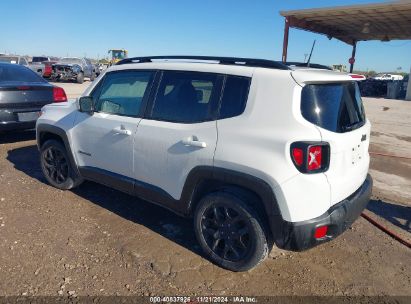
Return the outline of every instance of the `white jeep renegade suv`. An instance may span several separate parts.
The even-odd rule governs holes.
[[[333,239],[349,227],[365,207],[371,195],[372,181],[368,173],[370,124],[365,115],[355,75],[317,69],[291,68],[278,62],[254,59],[215,57],[166,56],[125,59],[107,70],[87,89],[79,100],[45,105],[37,122],[37,141],[41,156],[41,166],[48,183],[60,189],[70,189],[77,186],[84,180],[91,180],[137,196],[165,207],[183,216],[193,217],[195,234],[206,256],[222,267],[236,271],[248,270],[264,259],[272,245],[291,250],[303,250]]]

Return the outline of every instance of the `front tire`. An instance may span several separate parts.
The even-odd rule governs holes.
[[[70,161],[66,150],[62,143],[56,140],[48,140],[41,146],[40,153],[40,159],[42,172],[46,179],[52,186],[61,190],[66,190],[71,189],[79,185],[83,181],[81,177],[77,175],[77,174],[72,166]]]
[[[77,76],[76,78],[76,82],[80,84],[82,84],[84,81],[84,75],[81,71]]]
[[[207,257],[218,265],[229,270],[236,271],[246,271],[256,266],[267,257],[269,248],[268,247],[267,237],[264,232],[263,224],[256,211],[246,204],[244,201],[232,194],[224,192],[215,192],[204,197],[199,203],[195,211],[194,218],[194,228],[197,239]]]

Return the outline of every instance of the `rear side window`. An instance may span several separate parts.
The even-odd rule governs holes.
[[[361,127],[365,122],[365,114],[359,89],[357,83],[353,82],[346,82],[348,83],[316,84],[307,85],[302,89],[301,112],[304,118],[315,125],[333,132],[344,133]]]
[[[233,117],[241,115],[244,111],[248,97],[249,90],[250,84],[250,78],[246,77],[231,76],[227,76],[222,97],[220,109],[220,113],[219,118],[221,119]]]
[[[161,80],[151,114],[152,119],[181,123],[196,123],[211,120],[215,104],[216,96],[218,95],[217,84],[218,75],[214,74],[194,72],[165,71]]]
[[[146,71],[124,71],[120,72],[116,72],[107,74],[101,87],[96,90],[100,97],[97,98],[93,96],[96,104],[96,111],[101,112],[118,115],[135,117],[139,115],[141,106],[144,99],[148,93],[154,73]]]
[[[44,79],[31,70],[23,66],[11,64],[0,64],[0,82],[16,82],[14,81],[23,82],[46,82]]]

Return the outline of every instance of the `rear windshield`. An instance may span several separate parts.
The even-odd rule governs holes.
[[[41,77],[31,70],[23,66],[10,64],[0,64],[0,84],[3,82],[17,82],[15,81],[22,82],[46,82]]]
[[[32,62],[39,62],[48,61],[48,58],[46,57],[33,57]]]
[[[319,84],[306,85],[302,90],[301,111],[304,118],[310,122],[322,128],[335,132],[341,133],[350,131],[361,127],[365,122],[365,114],[359,89],[356,82],[349,82],[345,83]]]

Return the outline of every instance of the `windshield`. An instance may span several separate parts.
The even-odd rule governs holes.
[[[312,123],[320,127],[334,132],[343,133],[359,128],[365,123],[365,114],[358,85],[356,82],[349,82],[345,83],[321,84],[313,84],[307,85],[302,89],[301,112],[303,117]]]
[[[68,58],[63,58],[59,61],[62,63],[73,64],[80,64],[82,63],[81,59],[77,58],[70,58],[66,57]]]
[[[124,51],[119,50],[117,51],[112,51],[112,55],[113,59],[123,59],[125,58],[125,54]]]

